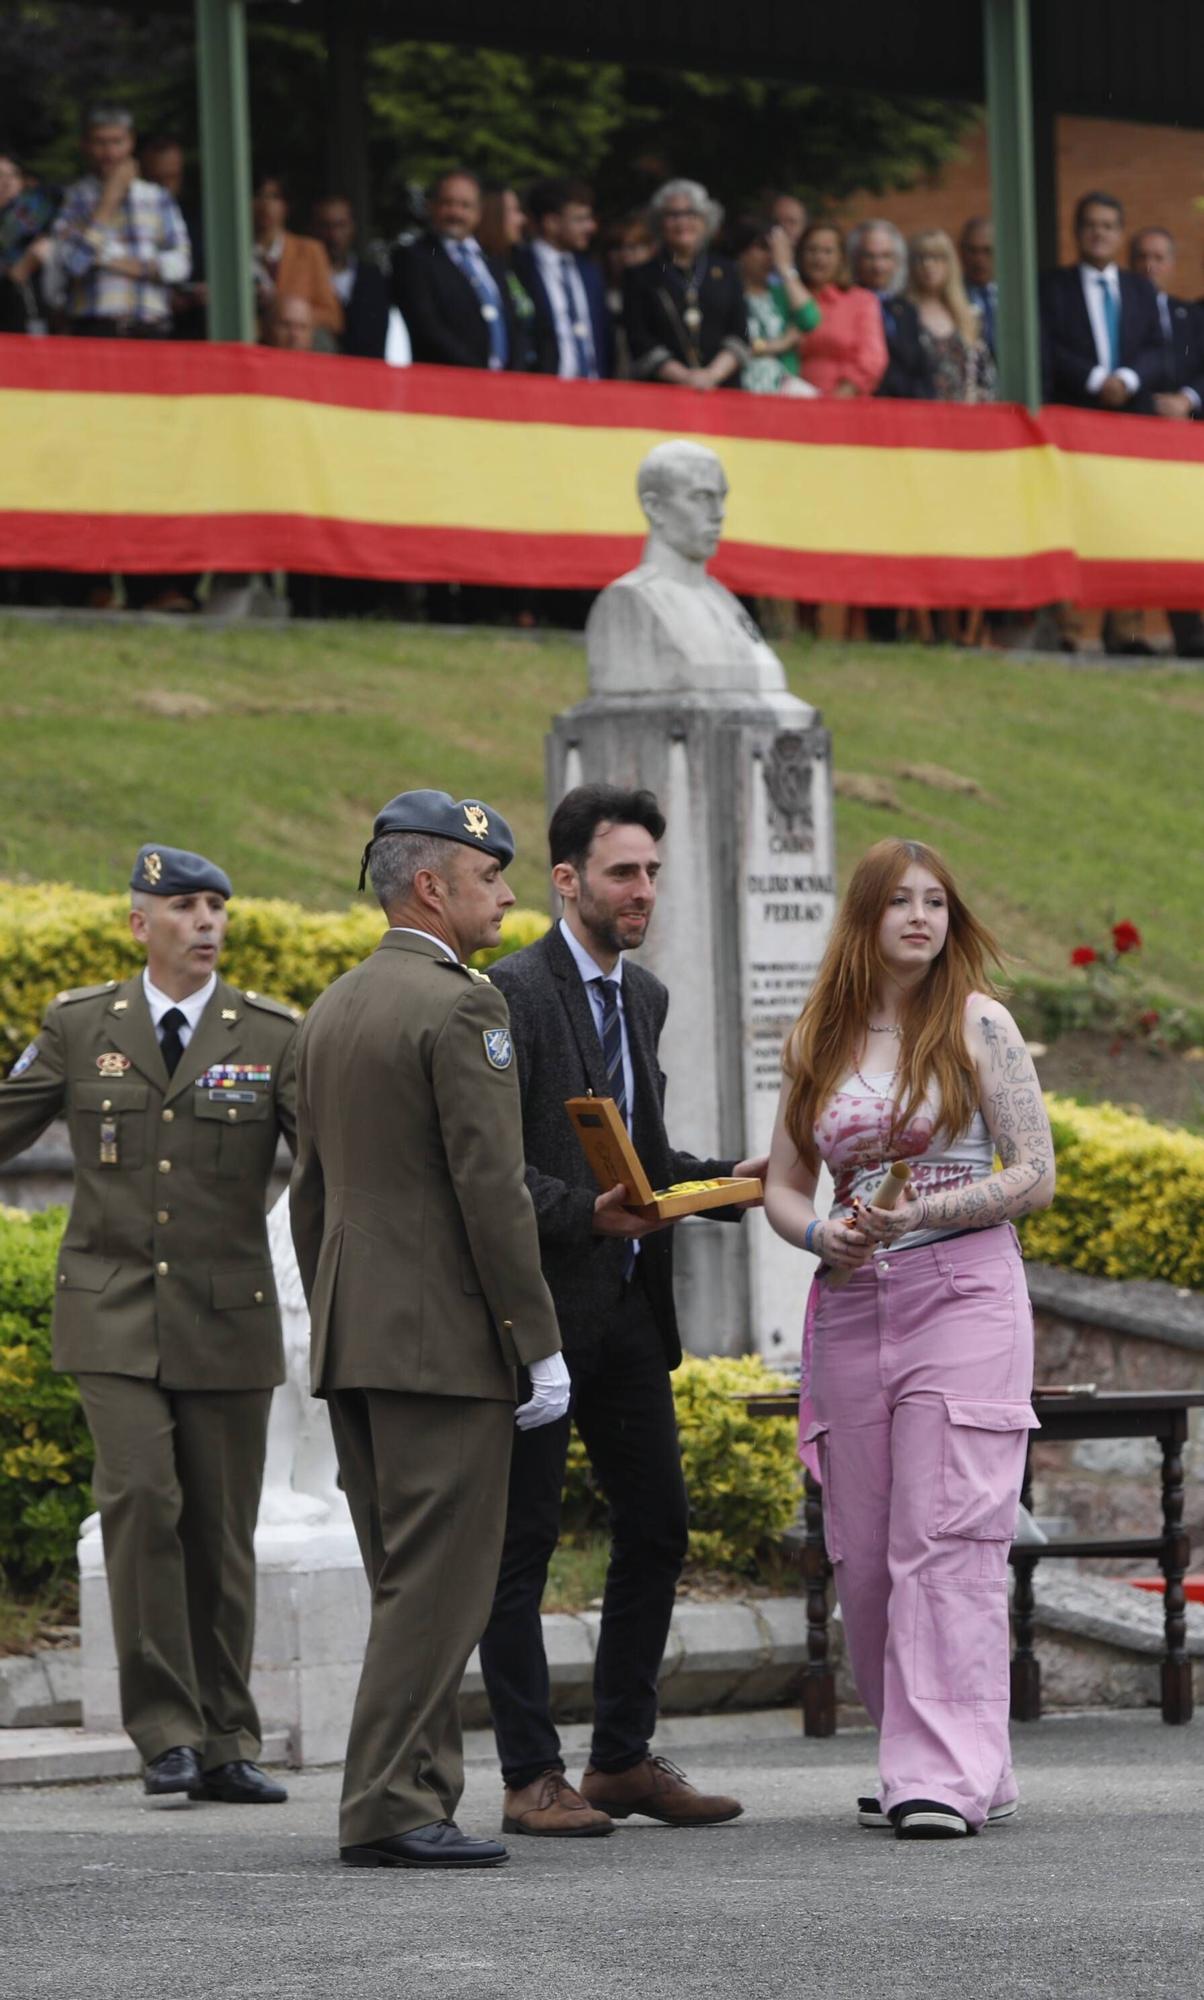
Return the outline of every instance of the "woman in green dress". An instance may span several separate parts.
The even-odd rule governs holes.
[[[820,325],[820,311],[796,270],[786,231],[763,216],[747,215],[736,220],[729,235],[729,253],[737,260],[744,288],[749,334],[749,357],[741,369],[741,388],[756,393],[814,396],[816,392],[799,373],[800,339]]]

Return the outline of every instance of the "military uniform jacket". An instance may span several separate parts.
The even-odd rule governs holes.
[[[49,1007],[35,1043],[0,1087],[0,1159],[23,1151],[59,1114],[67,1117],[75,1160],[75,1194],[57,1268],[53,1323],[53,1362],[59,1371],[116,1373],[156,1380],[167,1390],[269,1388],[284,1378],[279,1316],[266,1230],[266,1191],[280,1132],[295,1151],[295,1016],[290,1008],[218,982],[172,1077],[167,1076],[140,975],[123,983],[65,993]]]
[[[524,1180],[520,1102],[506,1004],[498,990],[418,934],[392,929],[369,959],[336,981],[311,1009],[301,1036],[298,1069],[299,1150],[291,1186],[291,1226],[311,1314],[311,1370],[315,1393],[356,1388],[505,1400],[515,1397],[514,1365],[550,1355],[561,1347],[554,1312],[542,1275],[534,1211]]]

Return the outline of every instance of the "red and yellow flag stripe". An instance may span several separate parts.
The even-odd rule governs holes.
[[[1062,597],[1099,605],[1204,606],[1204,426],[1088,412],[865,401],[800,401],[629,384],[594,384],[298,355],[238,347],[8,337],[0,341],[0,565],[142,572],[271,569],[489,584],[598,587],[638,561],[644,527],[635,495],[635,470],[648,448],[670,437],[690,437],[718,451],[732,487],[716,575],[738,592],[871,604],[1028,606]]]

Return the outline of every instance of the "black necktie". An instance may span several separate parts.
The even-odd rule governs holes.
[[[173,1074],[184,1052],[179,1030],[186,1024],[187,1017],[179,1007],[171,1007],[161,1018],[160,1024],[161,1032],[160,1047],[169,1076]]]

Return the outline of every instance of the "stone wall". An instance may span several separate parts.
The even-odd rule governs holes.
[[[1026,1268],[1036,1321],[1036,1385],[1095,1384],[1099,1390],[1204,1389],[1204,1298],[1164,1284],[1117,1283],[1032,1264]],[[1063,1524],[1060,1531],[1089,1537],[1158,1534],[1161,1529],[1159,1477],[1160,1449],[1153,1439],[1106,1439],[1054,1444],[1033,1443],[1033,1512]],[[1193,1570],[1204,1566],[1204,1411],[1194,1411],[1185,1456],[1185,1524],[1194,1544]],[[1154,1572],[1153,1562],[1084,1564],[1114,1574]]]

